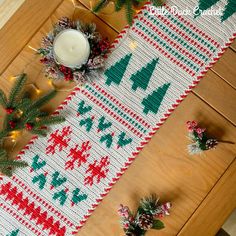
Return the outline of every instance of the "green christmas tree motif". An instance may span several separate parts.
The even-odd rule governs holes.
[[[82,119],[79,124],[81,127],[84,126],[86,127],[86,131],[88,132],[92,129],[94,117],[89,118],[83,119]]]
[[[125,132],[123,132],[119,135],[118,146],[119,147],[123,147],[132,142],[132,138],[125,138],[126,135]]]
[[[61,206],[62,204],[62,207],[65,203],[68,197],[67,192],[66,190],[61,190],[61,191],[54,193],[53,198],[55,200],[59,200]]]
[[[87,197],[87,194],[80,194],[80,190],[81,189],[77,188],[73,191],[72,202],[72,207],[74,204],[78,204],[78,203],[83,201],[87,199],[88,195]]]
[[[196,17],[200,15],[201,15],[200,9],[201,10],[203,11],[206,10],[214,5],[219,1],[221,0],[199,0],[199,3],[198,8],[195,12],[194,15],[195,13],[195,17]]]
[[[103,131],[112,126],[112,123],[110,122],[106,122],[105,119],[106,119],[103,115],[101,118],[100,116],[98,127],[98,132]]]
[[[132,75],[130,79],[133,81],[132,89],[135,91],[138,89],[136,88],[142,88],[140,89],[146,90],[146,87],[147,89],[151,77],[155,69],[156,65],[157,64],[159,59],[157,58],[158,59],[154,59],[150,62],[144,67],[143,67],[138,71],[134,74]]]
[[[105,134],[107,135],[103,135],[100,139],[100,142],[103,143],[105,142],[107,148],[110,148],[112,144],[113,140],[113,138],[114,134]]]
[[[33,177],[32,181],[34,184],[38,182],[39,186],[39,188],[41,191],[44,187],[46,183],[46,175],[44,174],[40,174],[38,175],[34,177]]]
[[[236,12],[236,1],[234,0],[228,0],[227,6],[226,4],[222,17],[221,15],[221,20],[222,22],[226,20],[227,19]]]
[[[122,79],[128,65],[132,55],[131,53],[125,56],[118,61],[108,69],[104,72],[104,73],[107,78],[106,83],[109,87],[110,86],[112,82],[118,85],[119,85]]]
[[[19,229],[12,231],[11,233],[6,235],[7,236],[17,236],[19,232]]]
[[[157,113],[163,99],[170,85],[170,83],[166,83],[168,84],[164,84],[163,86],[158,88],[150,94],[145,98],[143,99],[142,103],[144,106],[143,112],[146,114],[148,114],[149,111],[153,112],[155,114]]]
[[[60,173],[57,171],[53,173],[52,178],[51,185],[51,189],[55,188],[54,187],[56,188],[60,186],[66,182],[68,180],[64,177],[60,177]]]
[[[78,104],[78,108],[77,113],[78,111],[77,115],[83,115],[88,112],[92,110],[92,107],[90,106],[85,106],[85,101],[83,100]]]
[[[32,165],[31,166],[32,170],[35,170],[33,171],[38,170],[40,169],[46,165],[46,162],[45,161],[41,161],[40,163],[39,158],[40,158],[39,155],[36,155],[33,159]]]

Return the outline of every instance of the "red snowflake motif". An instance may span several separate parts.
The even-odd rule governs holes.
[[[65,164],[65,168],[66,170],[69,169],[73,170],[75,168],[75,164],[77,160],[77,167],[80,167],[82,163],[86,163],[88,158],[90,155],[91,154],[87,152],[91,149],[90,141],[86,141],[85,142],[84,141],[79,149],[78,146],[79,146],[78,144],[73,148],[70,149],[70,152],[67,157],[71,157],[71,160],[67,161]]]
[[[67,147],[68,146],[68,142],[72,139],[67,137],[72,133],[71,127],[69,126],[65,127],[64,127],[61,132],[58,130],[51,134],[49,139],[48,142],[48,143],[52,142],[51,143],[46,149],[46,154],[52,153],[50,154],[55,154],[57,148],[57,146],[59,151],[62,151],[62,149]]]
[[[108,156],[104,157],[103,156],[98,164],[96,159],[93,164],[89,164],[88,169],[87,168],[86,173],[90,173],[84,180],[85,185],[87,185],[87,184],[91,186],[94,184],[95,178],[96,180],[96,182],[99,183],[101,179],[105,178],[109,170],[107,167],[110,163]]]

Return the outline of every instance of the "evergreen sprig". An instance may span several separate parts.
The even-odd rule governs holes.
[[[5,175],[11,177],[13,173],[13,171],[17,168],[23,168],[28,166],[28,165],[25,161],[13,160],[9,159],[8,155],[6,150],[2,149],[0,149],[0,172]]]
[[[0,105],[5,109],[6,113],[4,120],[3,128],[0,132],[0,141],[2,146],[3,138],[9,136],[12,131],[19,131],[25,129],[34,134],[42,136],[46,136],[48,129],[47,127],[51,125],[60,123],[66,120],[63,116],[51,115],[41,109],[46,104],[56,95],[56,91],[54,90],[45,95],[40,97],[39,99],[33,100],[27,92],[22,92],[27,79],[27,74],[22,74],[16,77],[16,81],[10,92],[9,99],[1,89],[0,91]],[[21,161],[8,159],[7,151],[0,147],[0,173],[10,177],[16,168],[22,168],[27,166],[27,162]]]
[[[93,9],[94,12],[96,13],[100,11],[100,10],[106,6],[109,1],[107,0],[102,0],[98,2]]]
[[[140,5],[141,4],[146,2],[146,0],[116,0],[115,3],[115,10],[116,12],[121,10],[124,6],[125,8],[127,21],[129,25],[132,25],[132,20],[135,13],[134,8]],[[99,0],[97,4],[94,6],[93,10],[96,14],[97,13],[108,4],[110,0]],[[157,7],[163,5],[164,1],[165,0],[151,0],[152,4]]]
[[[140,236],[144,236],[149,229],[153,229],[158,230],[162,229],[165,227],[162,221],[158,219],[166,215],[169,215],[169,210],[171,206],[170,202],[163,203],[165,204],[160,204],[159,199],[156,195],[152,195],[149,197],[147,197],[140,200],[140,203],[136,213],[131,212],[129,208],[128,207],[121,204],[118,213],[120,215],[121,219],[121,223],[124,230],[126,236],[136,235]]]
[[[14,85],[10,93],[9,100],[2,90],[0,90],[0,100],[1,104],[7,112],[4,122],[4,127],[2,132],[0,132],[0,138],[6,136],[9,132],[26,129],[32,133],[45,137],[47,129],[42,129],[42,127],[51,125],[59,123],[65,120],[62,116],[51,116],[47,113],[40,109],[51,100],[56,94],[55,90],[50,91],[49,93],[43,96],[36,100],[31,99],[28,93],[23,93],[22,91],[26,82],[27,78],[27,74],[23,74],[18,76]]]
[[[26,74],[22,74],[18,76],[14,87],[12,89],[10,93],[9,99],[7,103],[7,107],[11,108],[13,105],[14,104],[16,103],[19,98],[20,100],[20,92],[22,91],[23,87],[24,86],[27,79]]]

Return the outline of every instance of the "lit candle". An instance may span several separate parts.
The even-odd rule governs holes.
[[[82,32],[72,29],[66,29],[59,33],[56,37],[53,45],[54,57],[57,62],[67,67],[74,68],[76,67],[79,68],[84,64],[86,63],[89,57],[90,51],[90,47],[89,43],[87,39],[83,34]]]

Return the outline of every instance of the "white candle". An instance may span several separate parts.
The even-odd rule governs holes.
[[[53,46],[54,57],[57,62],[67,67],[73,68],[78,67],[78,69],[82,65],[86,63],[89,57],[90,51],[90,46],[88,41],[86,37],[80,32],[76,30],[72,29],[66,29],[59,33],[56,37],[54,41]]]

